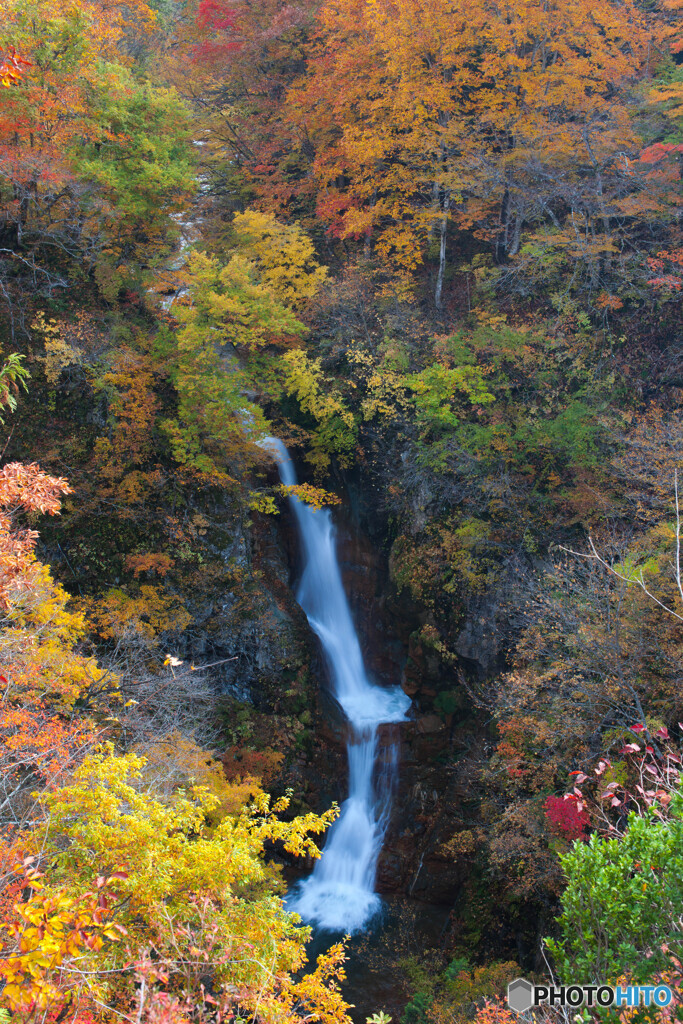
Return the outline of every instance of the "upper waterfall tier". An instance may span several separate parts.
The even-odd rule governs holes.
[[[331,514],[328,509],[314,510],[293,495],[291,500],[304,550],[304,567],[297,594],[297,599],[320,641],[328,663],[334,693],[350,723],[358,730],[387,723],[404,721],[411,702],[400,687],[384,688],[372,684],[368,679],[358,639],[344,590],[336,552]],[[283,443],[277,438],[266,438],[261,445],[273,453],[278,463],[281,480],[285,485],[294,485],[297,481],[292,461]]]

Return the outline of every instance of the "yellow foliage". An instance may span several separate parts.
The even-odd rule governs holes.
[[[349,427],[354,423],[352,413],[344,408],[341,398],[322,372],[319,359],[310,359],[305,351],[298,349],[286,353],[283,358],[286,368],[286,389],[288,394],[295,395],[303,411],[310,413],[318,421],[324,421],[338,414]]]
[[[405,374],[397,371],[392,365],[391,359],[386,359],[378,360],[369,352],[355,343],[349,353],[349,360],[356,369],[356,375],[362,383],[364,393],[361,403],[364,421],[371,420],[378,415],[385,421],[394,419],[408,411],[410,403]]]
[[[156,957],[166,965],[165,992],[173,992],[175,963],[180,988],[187,983],[181,960],[190,953],[192,961],[204,955],[212,972],[214,992],[245,1007],[259,1006],[259,1020],[273,1024],[284,1020],[295,1001],[307,1003],[311,1020],[343,1021],[346,1007],[333,984],[341,969],[342,951],[338,946],[319,962],[318,969],[295,983],[291,975],[305,965],[308,930],[297,926],[276,895],[280,885],[277,872],[263,858],[265,842],[280,842],[292,855],[319,855],[311,834],[323,833],[337,814],[336,807],[322,815],[309,814],[284,822],[277,817],[289,807],[287,797],[272,803],[267,795],[255,789],[252,803],[224,816],[216,826],[208,825],[222,798],[211,790],[216,781],[212,765],[207,765],[209,786],[196,783],[187,792],[177,791],[167,795],[151,793],[145,779],[146,760],[133,753],[117,757],[109,744],[87,757],[70,784],[42,798],[50,819],[35,832],[34,843],[51,857],[53,885],[69,900],[88,888],[94,874],[119,874],[116,884],[117,920],[127,929],[128,949],[116,944],[84,951],[80,965],[88,992],[108,1005],[131,1006],[136,995],[134,977],[119,969],[130,960],[130,949],[154,946]],[[180,755],[195,762],[195,752],[188,746]],[[211,958],[201,942],[211,940]]]
[[[61,834],[68,836],[71,843],[60,858],[68,885],[75,883],[73,874],[88,869],[97,851],[101,868],[114,870],[124,867],[129,876],[121,885],[142,912],[149,912],[148,902],[161,899],[187,906],[196,892],[209,892],[223,899],[235,888],[266,879],[269,870],[259,856],[264,842],[280,840],[287,851],[297,856],[319,856],[319,851],[310,834],[322,834],[336,816],[336,807],[320,816],[310,813],[285,822],[276,817],[290,805],[286,796],[271,805],[269,796],[257,789],[250,807],[239,806],[239,813],[227,816],[210,835],[206,828],[206,813],[214,812],[222,799],[205,784],[194,783],[187,795],[179,792],[164,800],[140,787],[147,760],[134,753],[116,757],[111,744],[107,744],[89,756],[74,773],[73,783],[42,797],[50,813],[49,834],[42,840],[53,846]],[[209,764],[207,778],[215,784],[215,771]],[[185,751],[190,761],[196,756],[191,746]]]
[[[67,962],[79,959],[88,950],[96,952],[102,949],[104,937],[117,942],[126,930],[107,919],[108,902],[100,890],[99,899],[93,892],[69,896],[62,892],[42,892],[43,884],[37,871],[29,867],[25,872],[32,892],[29,899],[14,905],[15,918],[7,930],[14,941],[9,952],[0,961],[0,977],[5,983],[2,991],[3,1003],[14,1013],[47,1011],[64,1000],[60,988],[60,971]],[[109,880],[101,876],[96,882],[101,891]]]
[[[209,821],[215,823],[227,815],[236,813],[259,792],[259,780],[250,776],[231,782],[227,780],[223,764],[195,743],[174,732],[160,739],[150,747],[145,747],[144,754],[145,764],[143,775],[153,781],[157,792],[168,794],[182,787],[201,793],[205,791],[216,800],[216,807],[206,814]]]
[[[302,484],[286,485],[281,485],[279,489],[281,493],[287,496],[294,496],[312,508],[317,511],[324,507],[332,505],[337,505],[341,503],[339,496],[334,493],[307,483]]]
[[[312,359],[302,349],[294,349],[282,355],[285,372],[284,388],[287,394],[296,397],[302,410],[310,414],[319,424],[313,437],[312,450],[305,457],[319,472],[324,472],[329,465],[331,455],[335,454],[346,465],[355,447],[357,429],[353,414],[344,404],[342,397],[321,369],[320,360]]]
[[[248,506],[250,510],[268,515],[274,515],[279,514],[279,510],[272,495],[257,491],[251,491],[248,496]]]
[[[131,639],[136,638],[147,645],[152,644],[160,633],[171,630],[182,630],[190,623],[191,617],[178,596],[161,591],[156,585],[140,585],[138,597],[132,597],[119,588],[112,588],[103,596],[86,602],[91,622],[100,637],[111,640],[125,636]]]
[[[12,607],[6,614],[0,641],[0,656],[3,664],[11,669],[14,689],[27,699],[29,694],[36,696],[49,695],[58,707],[71,707],[82,692],[102,681],[106,674],[93,660],[78,653],[77,646],[87,633],[87,625],[84,614],[67,608],[70,598],[62,587],[54,582],[48,567],[33,559],[33,574],[30,588],[21,595],[17,595]]]
[[[50,385],[54,386],[58,384],[62,370],[81,361],[82,353],[80,349],[72,347],[61,337],[59,325],[54,319],[46,320],[44,313],[39,310],[30,326],[43,337],[45,348],[45,355],[37,358],[45,364],[45,374]]]
[[[188,337],[191,330],[205,329],[208,322],[213,330],[212,343],[227,343],[252,349],[287,339],[292,340],[305,333],[305,328],[284,305],[276,290],[259,270],[257,264],[241,254],[232,255],[227,265],[222,266],[218,260],[203,253],[195,252],[190,255],[187,271],[192,303],[178,308],[175,316],[185,326],[180,338]]]
[[[233,228],[239,243],[239,251],[255,262],[262,280],[285,305],[296,307],[315,295],[327,275],[327,269],[317,264],[313,243],[298,224],[286,225],[279,222],[271,215],[247,209],[243,214],[236,214],[233,223]]]
[[[344,1000],[335,983],[346,979],[343,965],[345,958],[343,943],[336,943],[325,953],[318,958],[315,969],[296,983],[285,987],[280,999],[289,1018],[293,1017],[296,1008],[298,1017],[303,1009],[306,1018],[319,1021],[323,1024],[337,1024],[345,1019],[349,1006]]]

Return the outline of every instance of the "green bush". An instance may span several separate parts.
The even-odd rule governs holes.
[[[683,936],[680,923],[683,913],[683,797],[677,793],[670,804],[671,816],[666,820],[659,819],[657,808],[651,808],[642,816],[630,813],[627,830],[622,838],[608,839],[593,835],[587,843],[577,841],[561,860],[568,884],[562,898],[562,914],[559,919],[560,937],[545,943],[553,955],[562,981],[588,984],[594,982],[614,983],[625,978],[634,983],[648,983],[659,973],[672,969],[683,954]]]

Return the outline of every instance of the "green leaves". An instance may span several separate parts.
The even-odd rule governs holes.
[[[73,160],[77,175],[97,186],[91,209],[120,243],[122,234],[127,237],[136,229],[150,240],[166,235],[172,227],[171,214],[180,210],[195,190],[194,159],[190,135],[191,115],[174,90],[155,87],[148,82],[138,82],[128,70],[117,65],[101,63],[89,96],[90,142],[73,147]]]
[[[435,362],[419,373],[410,375],[406,379],[407,385],[415,395],[414,402],[417,418],[424,431],[441,432],[459,427],[459,417],[452,407],[458,396],[462,396],[471,404],[487,405],[495,401],[494,395],[487,389],[482,368],[467,365],[451,368]]]
[[[26,381],[30,376],[29,372],[23,364],[23,356],[16,353],[11,353],[0,370],[0,424],[4,424],[4,410],[14,412],[17,404],[16,395],[20,387],[27,391]]]
[[[253,353],[267,346],[297,339],[306,329],[259,278],[256,268],[243,256],[234,254],[227,265],[203,253],[195,252],[190,255],[185,275],[190,301],[176,304],[175,311],[180,326],[168,357],[171,375],[179,398],[177,419],[166,421],[163,426],[171,444],[174,457],[182,466],[226,483],[224,468],[238,455],[244,455],[247,445],[265,432],[265,420],[260,408],[248,399],[245,392],[252,390],[256,382],[252,370],[258,371],[258,362],[252,359]]]
[[[568,883],[562,898],[559,940],[546,939],[546,944],[554,956],[562,981],[600,982],[615,983],[625,978],[636,983],[647,983],[658,973],[674,967],[674,963],[683,953],[683,939],[679,924],[683,908],[683,825],[681,795],[677,794],[671,804],[672,817],[661,821],[656,808],[650,808],[644,816],[630,815],[624,838],[608,840],[593,834],[587,843],[577,842],[561,860]]]
[[[235,252],[226,265],[203,253],[191,253],[188,263],[188,282],[192,303],[187,306],[181,306],[175,311],[178,319],[185,327],[185,332],[195,329],[204,333],[210,330],[213,344],[230,344],[252,350],[270,344],[290,344],[307,332],[305,327],[267,284],[262,281],[255,265],[244,255]]]

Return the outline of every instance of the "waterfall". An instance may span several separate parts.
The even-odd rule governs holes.
[[[314,510],[292,494],[289,499],[297,522],[303,552],[303,572],[296,596],[320,642],[329,668],[333,692],[348,721],[349,796],[342,805],[339,818],[331,827],[321,856],[311,874],[287,901],[289,909],[298,913],[304,921],[326,930],[351,933],[360,929],[378,909],[380,901],[374,890],[377,862],[388,821],[392,789],[397,769],[397,752],[394,744],[384,752],[381,772],[376,772],[379,724],[404,721],[411,699],[398,687],[387,689],[372,684],[368,679],[340,573],[330,509]],[[297,484],[294,466],[282,441],[269,437],[260,444],[275,456],[283,485]]]

